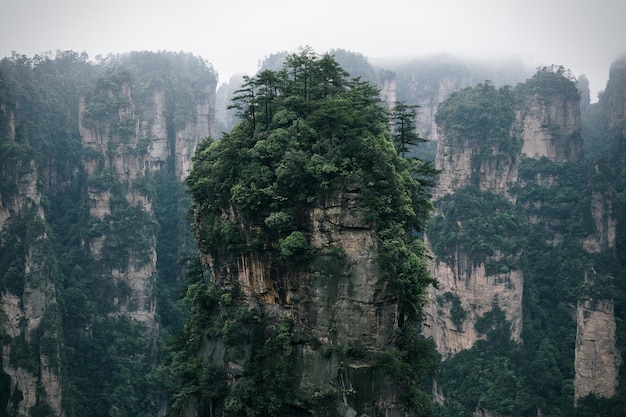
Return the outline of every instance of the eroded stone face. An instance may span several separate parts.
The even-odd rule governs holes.
[[[377,410],[388,410],[386,416],[393,417],[403,415],[396,382],[377,367],[375,360],[342,358],[328,352],[351,343],[358,343],[371,352],[387,350],[392,346],[399,315],[397,299],[392,297],[376,261],[378,254],[377,242],[372,226],[365,221],[360,193],[344,191],[331,196],[319,207],[309,213],[310,241],[319,254],[309,268],[278,269],[264,253],[247,253],[238,259],[235,271],[218,267],[213,259],[209,259],[212,271],[218,271],[212,278],[219,283],[236,278],[248,308],[262,312],[262,316],[270,323],[288,319],[295,324],[296,332],[304,339],[295,347],[299,350],[294,368],[300,370],[297,391],[305,403],[321,392],[334,392],[333,401],[339,397],[343,399],[332,405],[340,416],[353,416],[358,414],[356,409],[374,416]],[[228,373],[239,376],[246,365],[246,356],[232,357],[232,352],[214,341],[206,341],[205,353],[216,363],[224,364]]]
[[[431,274],[437,278],[438,288],[429,288],[428,298],[430,301],[424,310],[426,318],[422,331],[424,336],[433,340],[436,348],[444,359],[474,346],[477,340],[485,338],[474,329],[477,320],[492,309],[495,301],[504,313],[511,330],[511,339],[521,343],[522,322],[523,274],[519,269],[502,274],[486,275],[484,263],[474,266],[466,260],[455,265],[449,265],[440,260],[430,260]],[[452,310],[452,302],[458,302],[464,313],[463,320],[458,320]],[[468,268],[459,267],[464,263]]]
[[[58,335],[49,333],[53,330],[40,328],[44,314],[55,314],[56,300],[55,280],[45,252],[49,237],[45,230],[26,246],[26,254],[23,265],[24,287],[22,294],[14,294],[8,289],[0,295],[0,302],[3,312],[0,322],[2,327],[1,332],[13,340],[24,338],[26,343],[37,346],[33,336],[40,332],[56,338]],[[53,362],[58,362],[58,358],[50,358],[42,351],[32,360],[37,361],[38,373],[11,363],[11,350],[17,347],[10,343],[5,343],[2,349],[2,371],[10,377],[10,394],[20,391],[23,399],[16,403],[16,416],[30,416],[30,409],[41,401],[45,401],[58,416],[63,416],[62,403],[62,392],[59,367],[49,365]],[[28,171],[16,179],[17,193],[6,206],[0,201],[0,231],[13,217],[26,216],[29,211],[33,210],[34,220],[45,224],[46,220],[37,185],[39,177],[34,161],[31,161]],[[38,390],[40,383],[45,392],[45,400]]]
[[[576,400],[591,394],[601,397],[609,398],[615,395],[618,382],[618,373],[621,362],[621,355],[616,346],[616,326],[613,302],[604,300],[598,301],[583,299],[578,304],[576,317],[577,321],[577,332],[575,352],[575,370],[574,387]]]
[[[545,157],[554,162],[574,162],[580,160],[582,153],[582,137],[580,137],[580,106],[578,100],[566,100],[559,97],[551,98],[546,98],[536,94],[528,99],[524,108],[519,111],[517,117],[522,126],[522,132],[523,144],[521,153],[527,157],[537,159]]]
[[[617,222],[614,215],[613,204],[607,193],[592,192],[591,212],[594,223],[594,233],[583,241],[583,246],[586,251],[590,253],[596,253],[615,248],[616,230]]]
[[[499,157],[498,149],[486,141],[478,142],[459,137],[448,137],[449,133],[440,128],[435,166],[442,171],[437,188],[433,194],[436,199],[471,185],[486,191],[506,195],[510,186],[518,183],[517,166],[521,158],[548,159],[553,162],[578,162],[582,156],[582,141],[580,135],[580,110],[578,101],[557,97],[546,97],[536,94],[529,97],[517,111],[516,119],[511,127],[511,134],[522,138],[523,142],[520,154],[511,158]],[[445,358],[472,347],[481,336],[474,328],[476,321],[489,310],[496,298],[510,325],[512,340],[521,341],[522,320],[523,271],[515,271],[487,277],[483,265],[474,265],[460,252],[451,263],[433,258],[430,262],[431,271],[439,286],[429,290],[429,303],[425,309],[426,319],[422,334],[434,340],[438,352]],[[605,300],[596,301],[582,300],[578,304],[575,370],[576,399],[592,394],[610,398],[615,393],[621,354],[616,351],[615,324],[612,302]],[[607,192],[593,191],[591,202],[591,212],[596,231],[581,242],[587,252],[597,253],[614,248],[616,228],[611,199]],[[559,177],[538,174],[532,181],[548,189],[559,182]],[[457,316],[451,311],[456,302]],[[483,159],[483,155],[490,155],[490,159]],[[459,307],[463,313],[459,316]]]
[[[115,135],[110,122],[84,120],[85,100],[80,100],[79,127],[84,148],[92,150],[86,155],[101,155],[97,158],[87,156],[83,158],[83,165],[90,178],[105,168],[121,183],[126,185],[125,199],[130,205],[140,209],[149,216],[154,216],[152,202],[146,192],[135,186],[135,181],[140,180],[149,173],[161,170],[170,158],[174,161],[176,175],[181,182],[188,174],[192,163],[192,157],[198,144],[207,137],[216,135],[213,121],[214,107],[214,85],[206,85],[195,106],[195,117],[185,121],[185,126],[171,126],[172,121],[168,115],[167,92],[157,88],[145,102],[137,103],[133,100],[133,91],[130,83],[124,83],[120,89],[120,93],[128,104],[116,115],[121,119],[136,120],[135,133],[123,140]],[[140,261],[130,253],[124,265],[114,267],[108,273],[115,282],[123,281],[131,291],[128,297],[113,300],[117,314],[128,314],[151,329],[156,329],[156,306],[153,288],[153,278],[156,274],[156,236],[151,236],[147,259]],[[89,187],[88,192],[89,215],[102,221],[112,213],[111,191]],[[100,259],[109,235],[105,232],[102,236],[90,237],[85,244],[96,259]],[[110,95],[114,92],[100,92]]]

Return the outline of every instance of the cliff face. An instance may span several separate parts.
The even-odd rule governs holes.
[[[420,240],[407,230],[409,224],[417,226],[430,206],[404,159],[400,159],[379,122],[387,117],[378,95],[368,83],[326,82],[344,77],[341,71],[314,80],[289,65],[316,71],[321,60],[328,72],[330,56],[319,58],[307,50],[285,61],[285,79],[259,113],[250,113],[259,103],[238,99],[243,120],[228,136],[202,144],[187,182],[192,196],[197,243],[211,272],[210,283],[205,274],[189,286],[186,299],[191,308],[181,356],[173,359],[180,383],[176,395],[182,415],[246,414],[307,416],[322,415],[340,417],[362,415],[408,416],[433,414],[429,397],[422,391],[420,363],[427,364],[427,345],[415,332],[422,306],[424,289],[431,284]],[[190,378],[178,371],[196,362],[198,355],[203,359],[198,365],[215,375],[208,385],[202,375]],[[269,70],[249,85],[265,83],[276,75]],[[214,394],[210,397],[194,389],[198,384]]]
[[[505,195],[509,187],[517,182],[517,166],[515,158],[510,155],[497,144],[477,144],[475,140],[457,137],[450,139],[454,134],[447,134],[444,128],[440,128],[435,161],[435,165],[441,172],[437,186],[433,193],[433,198],[437,199],[469,186],[477,186],[481,190]]]
[[[579,161],[582,156],[582,139],[580,131],[580,106],[578,100],[569,99],[565,97],[546,97],[538,93],[528,97],[522,110],[518,112],[517,117],[523,140],[521,155],[535,159],[547,158],[555,162],[572,162]]]
[[[56,267],[49,237],[50,230],[41,204],[42,195],[37,184],[43,180],[36,167],[35,160],[26,157],[3,161],[0,176],[5,185],[13,188],[13,192],[0,195],[0,241],[3,246],[11,245],[14,251],[9,259],[4,259],[2,264],[11,264],[3,278],[10,287],[1,292],[2,335],[11,342],[2,345],[2,370],[10,379],[10,396],[21,400],[13,402],[14,415],[26,416],[37,407],[48,406],[56,416],[62,416],[62,389],[60,381],[61,369],[59,359],[60,328],[55,324],[59,320],[56,296]],[[3,104],[0,108],[0,119],[8,129],[3,141],[5,150],[19,146],[16,142],[14,111]]]
[[[521,342],[522,318],[522,302],[524,283],[522,270],[507,267],[504,272],[489,270],[486,266],[492,259],[497,261],[499,248],[491,255],[475,257],[465,251],[469,249],[452,244],[447,258],[433,257],[430,262],[430,268],[438,283],[437,287],[430,290],[425,325],[422,330],[424,335],[433,339],[438,352],[445,358],[471,347],[480,339],[485,337],[475,330],[476,322],[497,303],[505,314],[511,330],[511,339]],[[503,110],[499,118],[475,128],[480,132],[457,130],[458,122],[449,120],[457,114],[461,117],[472,110],[465,107],[476,100],[481,108],[484,97],[499,98],[507,103],[512,102],[506,90],[498,90],[487,84],[476,87],[477,98],[467,99],[472,90],[465,90],[456,96],[460,104],[456,106],[440,108],[442,114],[435,164],[441,172],[433,197],[436,201],[453,195],[460,190],[475,189],[486,193],[503,195],[511,200],[508,189],[517,182],[517,157],[514,153],[517,145],[517,137],[513,125],[513,112]],[[447,222],[457,222],[455,229],[462,233],[470,223],[475,221],[466,213],[457,219],[448,219]],[[469,119],[478,117],[470,113]],[[498,134],[506,136],[498,139]]]
[[[360,194],[345,190],[332,196],[310,213],[311,245],[320,254],[312,262],[314,272],[292,270],[273,271],[271,258],[259,253],[243,255],[237,261],[236,276],[230,277],[208,261],[215,274],[213,281],[220,283],[235,281],[241,289],[247,308],[275,325],[286,320],[295,324],[294,332],[304,339],[296,344],[296,362],[289,367],[296,370],[296,399],[289,400],[297,404],[309,404],[312,398],[326,396],[331,415],[352,416],[361,413],[376,415],[384,410],[387,417],[404,416],[396,383],[384,375],[375,360],[359,356],[353,358],[330,353],[335,349],[350,347],[376,352],[382,351],[392,344],[400,315],[397,300],[392,296],[376,262],[378,253],[376,239],[370,225],[363,217],[363,202]],[[233,357],[231,349],[212,349],[212,361],[223,366],[228,374],[241,375],[242,369],[251,365],[249,357]],[[337,393],[341,401],[332,400]]]
[[[577,306],[577,330],[575,356],[575,373],[574,384],[576,401],[588,395],[610,398],[616,394],[619,384],[619,371],[622,360],[622,353],[618,347],[614,289],[607,291],[603,276],[592,271],[585,276],[585,285],[589,290],[579,300]],[[619,232],[621,215],[614,208],[620,204],[616,195],[616,179],[606,173],[606,167],[600,162],[594,163],[590,209],[593,226],[592,231],[583,241],[584,251],[593,254],[609,254],[618,251],[617,243]],[[623,127],[626,120],[626,59],[612,64],[606,90],[603,94],[601,101],[607,133],[614,144],[614,149],[620,149],[626,136],[626,131]],[[620,279],[617,274],[610,279]],[[624,161],[618,156],[617,161]]]
[[[147,100],[136,103],[130,82],[125,80],[113,87],[98,90],[87,105],[82,98],[79,120],[80,131],[85,152],[83,165],[90,178],[108,177],[113,183],[104,185],[92,180],[88,190],[90,216],[105,224],[109,223],[110,230],[93,237],[86,242],[95,259],[102,261],[104,257],[112,257],[117,243],[124,232],[115,224],[116,210],[134,211],[138,221],[145,219],[149,223],[139,226],[138,245],[133,245],[114,263],[103,270],[103,276],[112,278],[116,285],[126,285],[128,290],[124,297],[116,297],[114,303],[118,314],[127,314],[152,329],[156,328],[155,316],[154,279],[156,272],[156,231],[149,222],[154,221],[153,196],[146,185],[155,172],[164,168],[169,160],[173,162],[176,177],[181,181],[186,177],[191,167],[192,156],[198,143],[206,137],[216,135],[213,121],[215,84],[210,83],[202,86],[190,112],[182,123],[170,116],[177,111],[172,108],[171,92],[159,88],[149,92]],[[102,118],[92,110],[99,101],[113,99],[120,104],[114,113]],[[112,199],[114,193],[121,193],[128,208],[120,207],[120,203]],[[121,187],[113,190],[118,183]]]
[[[437,288],[430,288],[428,295],[430,302],[425,309],[426,323],[422,330],[423,335],[433,340],[443,359],[470,348],[479,340],[486,337],[476,330],[476,323],[484,314],[492,310],[495,302],[505,313],[506,319],[509,324],[512,339],[517,342],[521,342],[522,321],[523,273],[517,269],[506,273],[487,275],[484,264],[475,265],[468,259],[463,257],[451,266],[442,260],[431,261],[431,272],[437,280]]]
[[[486,336],[477,330],[482,317],[497,304],[503,313],[513,342],[537,345],[537,323],[549,323],[548,317],[536,318],[546,312],[535,307],[545,302],[536,297],[560,278],[565,292],[555,299],[561,304],[553,313],[572,342],[561,346],[571,352],[574,402],[588,395],[609,398],[617,394],[621,354],[617,346],[612,280],[616,273],[601,262],[595,265],[596,256],[612,258],[619,240],[619,221],[615,211],[615,181],[601,162],[591,171],[584,167],[579,98],[570,79],[554,68],[550,71],[539,71],[536,76],[512,90],[516,98],[511,119],[490,116],[506,106],[506,101],[486,112],[473,111],[490,107],[481,101],[483,96],[494,93],[483,87],[460,92],[439,108],[438,121],[439,140],[435,162],[442,173],[433,195],[438,210],[427,242],[434,253],[429,266],[439,285],[430,290],[423,335],[432,338],[443,359],[449,359],[472,348]],[[610,103],[617,103],[618,110],[607,108],[606,124],[622,127],[615,114],[623,114],[623,100],[616,98],[615,91],[606,92]],[[567,272],[555,257],[574,249],[570,257],[588,260]],[[477,411],[499,414],[496,400],[491,411],[482,395],[475,405]],[[500,241],[489,238],[510,229],[514,223],[522,228]],[[488,204],[482,198],[487,195],[501,195],[509,203]],[[439,401],[446,402],[446,385],[438,384]],[[446,383],[458,381],[460,377],[456,376]],[[522,305],[530,307],[530,312],[523,311]],[[444,373],[455,373],[444,366]],[[525,332],[526,322],[532,328]],[[442,228],[441,223],[454,225]]]
[[[159,326],[156,315],[155,281],[157,277],[157,224],[154,206],[164,205],[157,200],[155,178],[157,174],[179,184],[189,171],[195,147],[203,138],[216,134],[213,120],[215,77],[206,64],[190,56],[169,54],[146,54],[111,58],[115,63],[104,69],[86,62],[86,57],[69,52],[54,58],[0,60],[0,195],[0,282],[2,329],[2,379],[10,389],[0,394],[0,407],[11,416],[48,415],[79,415],[84,406],[94,416],[100,411],[137,414],[105,387],[124,366],[129,376],[121,383],[141,396],[160,395],[146,380],[156,358],[154,348]],[[117,348],[137,357],[131,365],[120,365]],[[169,59],[172,68],[186,60],[177,73],[156,71]],[[111,346],[91,345],[104,338]],[[137,321],[142,331],[125,335],[136,330]],[[177,248],[167,255],[176,258]],[[142,345],[151,339],[150,349]]]
[[[615,395],[617,388],[619,367],[621,363],[621,355],[617,347],[614,305],[612,301],[603,300],[598,302],[588,299],[581,299],[578,304],[576,317],[577,325],[575,356],[575,374],[574,385],[575,391],[574,396],[576,400],[591,394],[600,397],[609,398]]]

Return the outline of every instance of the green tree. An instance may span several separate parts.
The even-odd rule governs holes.
[[[391,112],[392,140],[399,155],[404,159],[406,154],[410,152],[411,148],[421,142],[427,141],[416,133],[416,125],[417,109],[421,106],[415,105],[408,105],[404,102],[396,102]]]

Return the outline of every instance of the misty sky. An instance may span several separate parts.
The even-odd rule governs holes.
[[[0,56],[10,56],[12,51],[29,56],[59,50],[85,51],[92,57],[135,50],[162,50],[191,52],[204,58],[218,71],[221,81],[227,81],[233,73],[255,74],[260,59],[270,54],[282,51],[295,52],[299,46],[310,45],[317,53],[341,48],[373,57],[400,56],[420,56],[443,53],[464,57],[518,59],[532,67],[554,64],[563,65],[577,75],[586,74],[590,81],[592,99],[605,87],[610,65],[617,57],[626,53],[626,0],[387,0],[381,1],[323,0],[123,0],[0,0]]]

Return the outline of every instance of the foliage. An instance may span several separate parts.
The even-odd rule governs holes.
[[[476,325],[476,330],[488,336],[487,340],[479,340],[472,349],[461,352],[441,364],[437,376],[438,383],[444,388],[444,394],[446,398],[445,407],[440,409],[441,416],[471,416],[474,410],[487,410],[506,415],[525,415],[532,410],[532,403],[522,371],[519,367],[520,347],[515,342],[511,341],[507,323],[503,313],[496,301],[490,312],[484,314]]]
[[[513,191],[517,196],[519,205],[523,205],[528,216],[544,219],[546,223],[554,232],[561,233],[568,236],[581,238],[593,233],[593,221],[591,217],[591,195],[589,191],[581,193],[581,186],[590,176],[589,167],[575,163],[553,163],[546,158],[536,159],[524,158],[519,165],[519,177],[526,185],[513,187]],[[551,178],[554,185],[541,185],[550,183]],[[543,177],[546,181],[540,181]]]
[[[199,226],[201,250],[222,255],[242,247],[241,241],[253,242],[251,247],[275,249],[279,241],[295,231],[304,231],[302,221],[305,212],[319,201],[319,197],[338,187],[354,183],[370,202],[369,219],[382,230],[386,222],[394,220],[417,229],[421,228],[422,217],[428,210],[424,192],[419,183],[405,179],[409,166],[394,158],[386,134],[384,111],[378,104],[377,92],[369,85],[356,80],[348,81],[345,74],[328,55],[317,59],[308,49],[297,55],[290,56],[281,72],[264,71],[255,78],[248,78],[233,100],[243,121],[219,142],[207,142],[199,148],[188,182],[192,196],[196,199],[197,219],[201,220]],[[244,230],[235,231],[235,218],[222,216],[230,211],[232,203],[235,216],[244,220]],[[404,192],[408,192],[408,199],[402,200]]]
[[[552,65],[538,68],[534,76],[525,82],[520,84],[516,88],[516,94],[522,98],[536,94],[546,97],[552,97],[556,96],[565,98],[567,100],[580,101],[580,93],[577,86],[577,81],[570,71],[559,65]]]
[[[0,234],[0,287],[14,294],[22,294],[24,289],[25,281],[24,267],[27,247],[25,241],[27,230],[27,218],[15,216],[7,222]]]
[[[37,55],[32,58],[17,54],[0,60],[0,93],[4,107],[0,114],[2,125],[0,129],[0,146],[2,157],[0,161],[4,173],[10,173],[6,180],[0,182],[0,190],[3,200],[11,196],[19,179],[16,175],[19,169],[31,170],[30,163],[34,162],[38,172],[49,173],[52,169],[57,173],[59,181],[69,181],[74,173],[73,169],[80,161],[81,140],[77,122],[80,96],[88,91],[89,87],[94,81],[96,70],[88,61],[86,55],[70,51],[58,51],[54,57]],[[14,126],[15,137],[11,137],[8,126]],[[7,121],[10,113],[14,116],[12,122]],[[9,190],[4,189],[5,185],[11,187]]]
[[[475,264],[486,263],[487,272],[498,273],[507,272],[512,269],[517,269],[517,261],[522,250],[525,247],[528,225],[520,210],[503,196],[468,187],[443,198],[438,203],[438,214],[428,226],[427,232],[435,253],[439,259],[456,259],[458,253],[467,255]]]
[[[460,298],[456,295],[450,292],[447,292],[442,295],[437,297],[437,302],[440,307],[443,307],[447,305],[452,321],[455,325],[458,331],[460,330],[463,322],[468,314],[464,309],[461,304]]]
[[[487,81],[473,87],[469,87],[451,94],[446,100],[439,105],[435,118],[437,125],[445,129],[452,137],[476,140],[482,143],[501,143],[506,146],[511,140],[510,131],[515,115],[515,102],[513,91],[507,86],[497,88]]]
[[[410,152],[411,148],[421,142],[427,141],[420,137],[416,131],[416,118],[417,116],[416,109],[420,107],[416,105],[408,105],[403,102],[396,102],[391,112],[392,140],[398,154],[403,158]]]
[[[164,365],[169,373],[177,384],[170,410],[170,415],[178,415],[189,397],[194,396],[200,400],[199,411],[209,415],[214,414],[204,410],[212,410],[217,406],[216,402],[226,394],[226,373],[197,357],[197,353],[204,338],[209,335],[218,335],[221,331],[220,326],[212,322],[209,315],[220,313],[219,301],[226,293],[221,293],[215,285],[207,286],[203,281],[201,275],[194,275],[188,288],[184,300],[188,311],[182,332],[173,339],[169,347],[170,354],[165,358]]]
[[[129,415],[150,416],[155,414],[161,402],[161,378],[154,367],[152,358],[150,353],[154,347],[151,339],[143,326],[126,316],[117,317],[98,317],[91,324],[91,333],[78,335],[80,342],[71,352],[71,361],[67,362],[67,370],[70,381],[65,406],[68,415],[117,416]],[[82,394],[76,396],[77,391]]]

